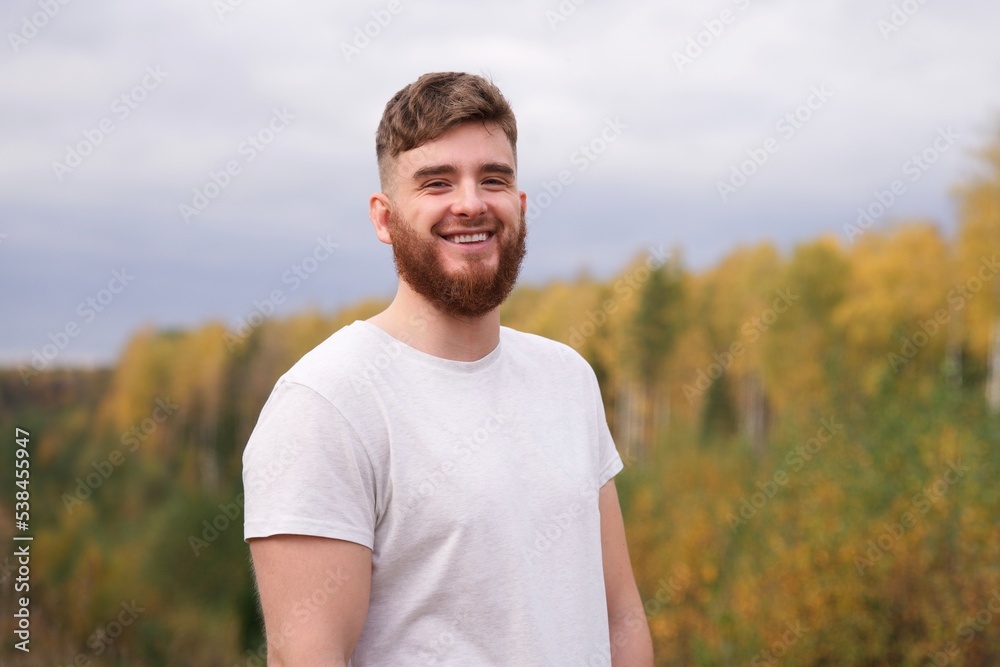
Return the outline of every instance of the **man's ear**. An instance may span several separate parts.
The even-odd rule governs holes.
[[[379,240],[387,244],[392,244],[389,220],[391,209],[391,201],[385,193],[379,192],[374,194],[370,197],[369,206],[369,214]]]

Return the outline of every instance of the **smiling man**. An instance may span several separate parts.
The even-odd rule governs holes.
[[[400,282],[394,301],[379,315],[344,327],[302,358],[275,385],[244,453],[245,537],[249,541],[265,623],[269,665],[409,666],[652,665],[651,639],[628,556],[621,513],[613,478],[623,467],[607,427],[596,379],[588,364],[568,346],[500,326],[499,307],[514,286],[525,251],[525,193],[517,189],[516,122],[501,92],[483,77],[455,72],[423,75],[389,100],[375,138],[382,191],[370,198],[370,215],[378,239],[391,245]]]

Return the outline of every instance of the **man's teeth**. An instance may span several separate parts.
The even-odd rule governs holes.
[[[488,233],[483,232],[483,233],[460,235],[458,235],[451,237],[451,241],[458,243],[468,243],[481,241],[485,241],[488,237]]]

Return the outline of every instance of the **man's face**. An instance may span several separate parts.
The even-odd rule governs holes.
[[[432,141],[397,157],[389,224],[395,262],[400,278],[444,313],[464,317],[480,317],[503,303],[515,284],[525,252],[524,194],[516,189],[513,153],[506,136],[497,126],[470,121]]]

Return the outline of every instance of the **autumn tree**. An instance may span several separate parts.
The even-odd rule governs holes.
[[[666,364],[685,319],[684,305],[683,272],[680,258],[676,255],[661,264],[652,267],[641,265],[636,269],[636,279],[646,278],[639,289],[636,307],[628,323],[633,352],[632,358],[640,384],[642,394],[642,443],[646,449],[653,446],[661,426],[669,423],[670,407],[669,378],[665,377]]]
[[[840,328],[846,344],[848,368],[865,395],[907,386],[918,388],[927,384],[926,379],[943,369],[948,328],[955,323],[948,296],[953,270],[952,251],[936,225],[925,222],[899,225],[886,231],[869,230],[852,248],[848,256],[851,269],[845,295],[833,314],[834,324]],[[902,384],[901,379],[918,379],[917,383]]]
[[[760,337],[764,360],[764,378],[776,410],[791,419],[810,418],[811,413],[830,402],[843,373],[843,341],[832,321],[832,315],[845,296],[850,275],[850,267],[845,253],[835,238],[825,237],[796,247],[777,281],[790,300],[789,304],[779,303],[782,313],[766,314],[750,326],[750,333]]]
[[[995,142],[980,154],[982,172],[969,183],[958,190],[960,221],[957,247],[958,261],[957,279],[949,295],[949,300],[965,310],[963,314],[967,329],[965,336],[969,352],[986,371],[986,398],[993,413],[1000,412],[1000,282],[998,258],[1000,254],[1000,137]]]

